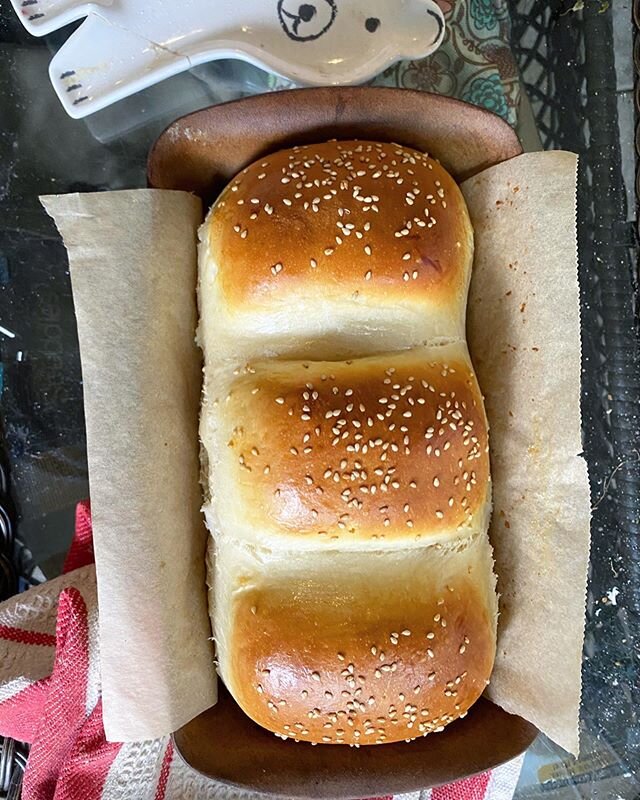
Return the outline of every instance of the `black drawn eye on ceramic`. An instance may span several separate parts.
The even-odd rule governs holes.
[[[444,30],[444,24],[443,20],[439,14],[427,8],[427,14],[433,18],[437,24],[437,32],[434,38],[434,43],[439,41]],[[375,33],[381,28],[381,20],[377,17],[367,17],[364,24],[366,31],[372,34]]]
[[[375,17],[370,17],[365,20],[365,26],[366,30],[370,33],[375,33],[379,28],[381,23],[379,18]]]
[[[337,8],[335,0],[312,0],[312,2],[300,2],[300,0],[279,0],[277,8],[280,24],[289,38],[295,41],[311,41],[317,39],[329,30],[334,21],[337,14]]]

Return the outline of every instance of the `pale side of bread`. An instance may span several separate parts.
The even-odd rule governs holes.
[[[473,248],[470,222],[459,188],[435,160],[399,145],[364,142],[331,142],[277,153],[247,168],[223,193],[202,227],[199,270],[200,340],[206,358],[201,428],[206,517],[210,532],[210,603],[220,674],[238,703],[252,719],[283,737],[319,743],[380,744],[423,736],[466,714],[489,680],[495,652],[497,606],[491,549],[487,535],[491,503],[487,420],[463,333]]]

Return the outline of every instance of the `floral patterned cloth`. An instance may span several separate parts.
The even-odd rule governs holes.
[[[415,61],[400,61],[372,80],[371,85],[416,89],[452,96],[486,108],[502,117],[516,127],[520,88],[517,65],[510,48],[510,23],[508,0],[436,0],[445,14],[447,29],[443,43],[436,53],[427,58]],[[269,89],[292,88],[290,82],[272,75],[269,80]]]
[[[520,89],[517,66],[510,48],[510,20],[507,0],[436,0],[444,12],[447,23],[447,31],[442,45],[432,56],[418,61],[401,61],[392,66],[370,83],[374,85],[393,86],[424,90],[455,97],[486,108],[502,117],[512,125],[516,126]]]

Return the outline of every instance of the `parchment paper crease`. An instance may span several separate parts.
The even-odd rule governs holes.
[[[207,610],[204,566],[205,534],[199,514],[197,419],[201,362],[193,344],[195,328],[196,230],[203,212],[196,200],[184,193],[144,190],[44,198],[43,202],[60,229],[68,249],[83,366],[89,461],[99,595],[105,724],[110,740],[146,739],[170,732],[215,702],[215,680]],[[476,254],[469,309],[469,343],[486,400],[490,426],[495,511],[491,531],[501,596],[498,655],[489,695],[498,704],[529,719],[565,748],[576,751],[586,576],[589,545],[589,499],[586,469],[580,457],[580,341],[575,229],[575,156],[563,152],[524,155],[484,172],[462,185],[475,227]]]
[[[487,170],[462,184],[476,234],[474,270],[468,309],[468,341],[489,417],[494,511],[490,530],[501,597],[496,664],[487,695],[504,709],[525,716],[565,749],[577,753],[583,630],[589,546],[590,501],[586,465],[581,454],[580,405],[581,348],[575,212],[577,158],[571,153],[530,153]]]
[[[201,222],[201,203],[186,193],[143,190],[42,198],[44,206],[54,218],[68,250],[82,364],[99,610],[104,726],[108,739],[122,741],[157,738],[185,723],[216,701],[216,680],[205,592],[205,531],[200,513],[199,456],[197,425],[201,380],[199,351],[195,347],[196,226]]]

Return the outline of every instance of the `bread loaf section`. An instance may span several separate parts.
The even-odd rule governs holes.
[[[491,499],[486,415],[464,339],[464,317],[472,257],[472,233],[464,201],[452,178],[430,157],[399,145],[370,142],[332,142],[280,152],[246,168],[223,192],[200,232],[199,337],[206,359],[201,429],[206,519],[212,534],[211,613],[221,676],[246,714],[281,737],[321,743],[374,744],[410,739],[438,730],[465,713],[484,690],[494,662],[497,607],[491,550],[487,535]]]
[[[202,230],[201,306],[203,343],[210,339],[216,354],[242,359],[260,354],[296,354],[332,360],[351,353],[358,355],[401,349],[411,345],[464,340],[466,299],[472,261],[473,237],[465,202],[455,182],[437,162],[421,153],[394,145],[362,142],[332,142],[280,152],[246,168],[222,193]]]

